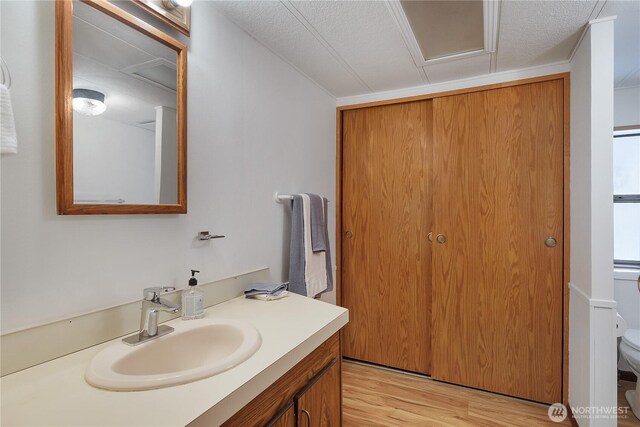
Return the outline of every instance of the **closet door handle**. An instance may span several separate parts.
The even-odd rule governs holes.
[[[347,231],[345,232],[345,236],[347,239],[351,239],[353,237],[353,233],[351,231]]]
[[[545,242],[544,242],[546,246],[550,248],[554,248],[557,244],[557,241],[555,237],[551,236],[546,238]]]
[[[446,243],[447,239],[446,235],[440,234],[439,233],[436,237],[436,239],[437,243],[442,244]]]
[[[429,232],[427,236],[427,239],[430,241],[428,242],[433,242],[433,232]]]
[[[308,422],[308,426],[311,427],[311,418],[310,414],[307,410],[303,409],[300,411],[305,414]]]

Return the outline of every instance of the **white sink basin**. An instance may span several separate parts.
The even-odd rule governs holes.
[[[98,388],[125,391],[154,389],[182,384],[212,376],[227,370],[245,361],[255,353],[261,345],[260,333],[250,324],[235,320],[207,318],[172,323],[175,332],[133,347],[126,345],[120,341],[98,353],[90,362],[85,373],[85,378],[88,383]]]

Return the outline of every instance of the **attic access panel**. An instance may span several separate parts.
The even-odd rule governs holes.
[[[485,48],[484,43],[484,30],[483,1],[479,0],[463,1],[422,1],[402,0],[401,4],[424,59],[426,61],[463,53],[481,51]]]

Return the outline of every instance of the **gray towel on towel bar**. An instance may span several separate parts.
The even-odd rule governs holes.
[[[326,200],[315,194],[306,193],[308,194],[310,201],[310,210],[311,232],[311,245],[314,253],[327,250],[326,235],[327,237],[326,224],[326,213],[323,207]]]
[[[305,263],[303,211],[303,205],[302,196],[295,194],[292,197],[292,210],[291,229],[290,252],[289,279],[289,291],[300,295],[307,296],[307,291],[305,277]],[[326,248],[325,252],[327,283],[327,289],[323,292],[328,292],[333,290],[333,270],[332,265],[327,222],[328,216],[327,212],[328,200],[322,197],[323,203],[323,213],[324,233]]]
[[[330,246],[329,242],[328,225],[328,214],[327,216],[328,208],[328,200],[325,198],[323,198],[324,212],[324,228],[326,247],[326,264],[327,284],[327,288],[324,292],[329,292],[333,290],[333,270],[332,266]]]
[[[291,226],[290,249],[289,282],[289,291],[293,292],[300,295],[307,296],[305,277],[305,255],[304,242],[303,213],[303,203],[302,196],[295,193],[292,197],[292,209]]]
[[[267,294],[276,296],[283,292],[287,290],[287,283],[255,283],[250,285],[245,289],[244,294],[246,297],[257,295],[262,295]]]

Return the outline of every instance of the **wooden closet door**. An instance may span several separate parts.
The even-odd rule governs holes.
[[[431,170],[432,104],[431,100],[348,111],[343,112],[343,171],[342,304],[350,310],[350,320],[343,332],[343,354],[348,357],[416,372],[429,373],[431,364],[431,245],[426,238],[431,228],[432,209],[430,177]]]
[[[563,82],[558,80],[434,99],[434,233],[446,236],[446,243],[434,243],[433,324],[433,378],[547,403],[561,402],[562,369],[563,245]],[[556,247],[546,247],[545,240],[552,236],[557,242]]]

